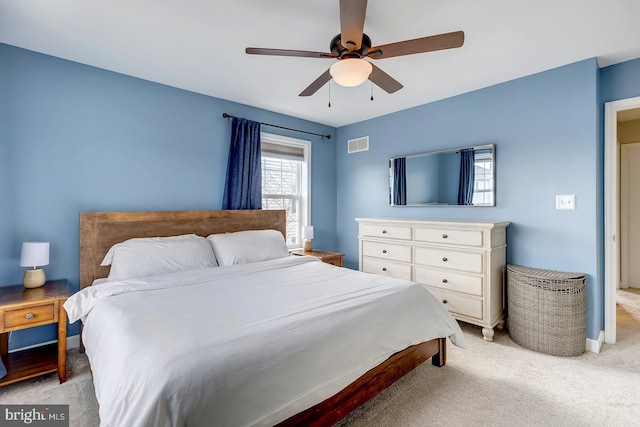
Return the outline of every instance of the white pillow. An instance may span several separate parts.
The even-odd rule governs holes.
[[[114,245],[110,248],[101,265],[104,266],[111,265],[108,281],[114,281],[132,278],[176,272],[186,270],[218,266],[210,243],[204,238],[194,234],[177,236],[145,238],[134,238]]]
[[[252,230],[231,233],[217,234],[213,234],[207,237],[211,244],[219,265],[224,265],[241,264],[262,261],[285,257],[289,255],[289,252],[284,237],[281,232],[274,230]]]

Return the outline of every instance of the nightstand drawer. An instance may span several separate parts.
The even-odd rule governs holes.
[[[52,301],[52,303],[41,305],[15,309],[6,309],[4,312],[4,330],[12,330],[30,327],[43,324],[47,324],[55,322],[56,316],[56,303]]]
[[[338,255],[340,256],[327,256],[320,259],[325,263],[339,267],[343,267],[342,255]]]
[[[343,258],[344,254],[335,252],[314,249],[310,251],[298,250],[290,252],[294,255],[299,256],[310,256],[315,257],[321,260],[322,262],[339,267],[343,267]]]

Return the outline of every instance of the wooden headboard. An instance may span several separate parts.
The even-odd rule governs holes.
[[[194,233],[204,237],[213,234],[247,230],[274,229],[280,231],[286,239],[286,212],[282,210],[191,210],[187,211],[111,212],[80,212],[80,289],[90,286],[95,279],[107,277],[109,273],[109,267],[99,266],[111,246],[131,238],[140,237],[162,237]]]

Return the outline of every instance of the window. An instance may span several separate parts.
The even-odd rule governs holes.
[[[262,203],[263,209],[285,209],[287,213],[286,241],[289,248],[302,247],[301,226],[310,224],[309,218],[310,214],[310,142],[276,135],[261,133],[262,154]]]
[[[475,154],[474,167],[474,191],[472,201],[473,205],[493,205],[493,167],[493,160],[490,152],[479,152]]]

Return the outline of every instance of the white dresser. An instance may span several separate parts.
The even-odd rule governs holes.
[[[496,324],[501,328],[504,323],[504,278],[506,262],[506,229],[510,222],[498,222],[377,218],[355,218],[359,225],[359,267],[361,271],[380,274],[413,281],[422,284],[441,300],[456,319],[482,326],[483,338],[492,342]]]

